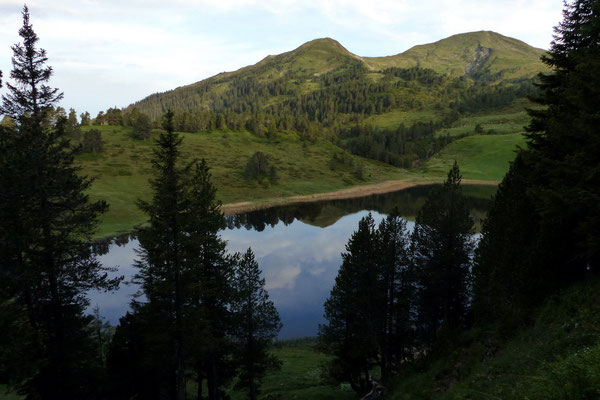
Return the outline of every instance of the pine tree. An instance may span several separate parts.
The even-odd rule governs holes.
[[[346,246],[346,253],[342,254],[343,262],[336,278],[334,286],[329,297],[324,304],[325,314],[328,324],[319,326],[319,346],[322,351],[333,356],[325,374],[335,382],[348,382],[357,393],[365,394],[371,387],[370,369],[377,364],[378,352],[376,315],[378,314],[376,299],[378,286],[377,274],[374,220],[370,214],[360,220],[357,232],[353,233]]]
[[[18,31],[24,42],[12,47],[14,52],[11,76],[16,84],[7,83],[9,93],[2,97],[1,112],[12,117],[18,125],[0,137],[0,260],[2,312],[18,312],[21,316],[2,329],[17,340],[10,345],[20,356],[12,360],[19,364],[0,368],[8,372],[8,381],[29,398],[53,399],[57,398],[70,399],[91,397],[96,384],[92,382],[98,374],[99,361],[88,327],[90,319],[83,315],[88,302],[85,292],[90,289],[113,289],[119,281],[106,278],[108,269],[101,266],[91,252],[91,237],[99,215],[108,208],[105,202],[90,203],[86,194],[91,181],[79,175],[79,169],[73,164],[73,153],[64,129],[64,118],[59,119],[56,126],[51,126],[48,118],[50,109],[63,96],[58,91],[45,85],[53,71],[46,64],[45,50],[36,48],[38,39],[29,21],[28,8],[23,8],[23,27]],[[22,331],[23,336],[10,334]]]
[[[215,197],[217,191],[210,181],[209,169],[204,160],[181,166],[180,153],[182,138],[173,131],[173,112],[168,112],[163,119],[166,132],[159,135],[153,161],[155,176],[151,183],[154,193],[151,202],[138,202],[149,217],[149,225],[138,229],[138,236],[141,248],[137,265],[139,271],[136,276],[146,297],[146,303],[134,303],[134,320],[148,327],[145,340],[147,349],[164,358],[160,361],[167,364],[162,376],[157,377],[160,385],[168,387],[167,397],[180,400],[186,397],[186,368],[196,370],[199,394],[201,399],[204,377],[207,383],[209,399],[216,400],[222,397],[222,387],[233,374],[234,367],[227,358],[231,347],[228,335],[230,316],[229,304],[231,291],[232,261],[225,251],[225,243],[217,234],[224,225],[224,218]],[[158,362],[150,356],[147,365],[154,365]],[[143,367],[151,375],[151,368]]]
[[[52,68],[46,65],[47,59],[46,50],[35,48],[39,39],[33,30],[29,20],[29,9],[24,5],[23,14],[23,25],[18,34],[23,38],[23,43],[18,43],[11,47],[13,51],[12,63],[13,67],[10,77],[16,81],[17,85],[6,82],[9,93],[2,96],[2,104],[0,108],[0,114],[4,114],[12,117],[16,120],[27,117],[33,120],[32,122],[39,126],[45,116],[44,114],[55,104],[62,99],[63,95],[59,90],[45,85],[52,75]]]
[[[536,260],[541,257],[536,244],[539,228],[539,223],[533,200],[528,190],[533,177],[523,154],[519,154],[512,163],[508,172],[501,183],[494,197],[494,201],[482,228],[482,237],[477,248],[473,272],[473,307],[476,319],[479,323],[494,322],[506,329],[512,329],[528,321],[532,309],[543,299],[548,287],[542,284],[545,274],[543,269]]]
[[[379,286],[377,290],[377,314],[372,317],[377,317],[380,360],[381,378],[386,379],[393,370],[397,370],[402,363],[412,356],[413,324],[412,308],[414,291],[410,265],[410,238],[406,226],[406,222],[393,212],[379,223],[376,235],[376,249]]]
[[[541,95],[535,100],[546,107],[530,111],[532,122],[528,129],[528,157],[536,178],[529,190],[535,193],[535,201],[541,224],[540,235],[547,250],[549,265],[547,271],[557,287],[581,278],[591,271],[598,272],[600,260],[600,176],[597,169],[600,164],[600,138],[597,133],[600,120],[597,111],[600,107],[600,3],[596,0],[576,0],[565,5],[564,19],[555,29],[555,37],[547,56],[542,59],[552,69],[552,73],[539,75]]]
[[[470,259],[473,248],[473,221],[470,215],[468,205],[460,189],[461,176],[457,163],[455,162],[443,186],[430,195],[417,217],[412,237],[412,252],[418,291],[418,327],[421,331],[422,338],[426,346],[433,344],[437,338],[443,339],[444,331],[450,335],[465,324],[470,290]]]
[[[140,201],[139,206],[149,217],[149,225],[138,230],[138,236],[141,248],[139,252],[140,258],[135,265],[140,269],[135,278],[141,282],[141,287],[147,299],[148,308],[168,330],[170,345],[174,350],[169,360],[164,361],[171,363],[173,377],[171,398],[180,400],[185,399],[185,354],[184,331],[184,277],[185,263],[187,258],[185,253],[187,206],[185,179],[189,169],[179,167],[181,137],[173,132],[171,121],[173,113],[169,112],[166,117],[166,133],[160,133],[152,162],[155,173],[155,177],[150,183],[154,193],[151,202]]]
[[[544,106],[529,112],[533,120],[527,130],[529,141],[526,149],[521,150],[501,184],[483,228],[483,234],[474,269],[474,307],[480,322],[487,322],[490,315],[498,317],[507,329],[529,321],[529,312],[551,293],[591,274],[598,273],[600,252],[600,180],[598,173],[600,140],[597,131],[599,120],[597,111],[600,105],[600,3],[596,0],[577,0],[565,5],[564,19],[555,30],[555,37],[548,54],[541,59],[552,69],[551,73],[539,75],[540,95],[533,100]]]
[[[281,329],[281,325],[278,313],[267,292],[264,288],[265,281],[261,277],[261,272],[251,249],[246,252],[240,259],[236,269],[234,289],[235,293],[231,308],[234,317],[233,326],[233,335],[236,339],[238,348],[236,355],[239,371],[236,388],[247,390],[249,400],[256,400],[259,392],[261,382],[266,372],[281,367],[281,362],[268,352],[273,340]]]
[[[228,383],[235,373],[235,365],[229,357],[232,347],[230,339],[231,315],[229,304],[231,300],[234,261],[226,252],[226,242],[219,237],[219,231],[225,227],[225,219],[220,209],[221,203],[216,200],[216,189],[212,182],[208,167],[204,159],[193,163],[190,186],[188,194],[189,213],[186,229],[188,233],[186,247],[193,260],[186,280],[193,282],[189,293],[191,306],[188,312],[189,317],[188,336],[192,346],[190,350],[192,367],[195,371],[198,384],[198,398],[202,398],[202,382],[206,378],[208,398],[212,400],[223,398],[222,387]]]

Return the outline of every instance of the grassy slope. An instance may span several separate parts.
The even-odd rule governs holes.
[[[319,89],[321,84],[314,78],[343,66],[363,64],[374,72],[391,67],[409,68],[418,65],[424,68],[430,68],[440,73],[456,76],[464,76],[468,68],[475,59],[479,45],[492,49],[490,56],[481,59],[474,70],[487,70],[491,73],[503,72],[502,79],[530,77],[547,68],[539,61],[544,50],[534,48],[521,41],[488,31],[482,31],[455,35],[437,42],[416,46],[401,54],[385,57],[360,57],[350,52],[335,40],[328,38],[314,40],[306,43],[294,50],[277,55],[267,57],[254,65],[244,67],[236,71],[223,73],[199,82],[184,86],[162,93],[157,93],[135,103],[140,110],[155,118],[158,114],[154,107],[158,104],[165,109],[195,109],[199,107],[210,107],[211,97],[220,95],[223,91],[236,85],[236,80],[242,80],[250,77],[264,83],[283,78],[293,86],[299,85],[300,93],[304,94]],[[289,94],[270,97],[267,105],[283,101]],[[368,74],[375,81],[381,77],[377,74]],[[204,87],[208,91],[203,97],[200,93],[204,92]]]
[[[353,186],[392,180],[408,180],[442,181],[454,160],[458,160],[464,178],[497,181],[502,178],[508,167],[508,162],[514,158],[513,148],[523,142],[522,135],[505,135],[473,136],[456,141],[430,160],[420,169],[412,171],[403,170],[382,163],[353,156],[355,166],[347,166],[337,162],[331,170],[331,160],[333,153],[342,151],[329,142],[322,141],[304,146],[294,135],[282,135],[274,142],[245,133],[213,132],[209,133],[184,133],[183,157],[187,160],[205,157],[211,168],[219,199],[225,203],[248,201],[259,203],[275,198],[335,191]],[[101,126],[104,142],[105,152],[96,155],[84,154],[77,156],[85,174],[96,178],[89,193],[92,200],[105,200],[111,205],[108,213],[104,215],[97,236],[107,236],[130,231],[134,225],[145,221],[145,217],[135,205],[137,199],[149,199],[150,193],[148,182],[151,176],[150,162],[153,144],[152,140],[140,141],[129,138],[127,128],[107,126]],[[273,185],[268,182],[248,181],[243,177],[243,169],[247,160],[256,150],[271,155],[277,167],[279,182]],[[364,165],[364,179],[358,179],[354,173],[357,165]]]
[[[526,139],[520,134],[506,134],[504,135],[490,135],[470,136],[453,142],[425,163],[423,167],[418,170],[426,177],[443,176],[456,160],[460,167],[463,178],[496,181],[500,181],[508,169],[510,161],[514,159],[517,146],[524,145]]]
[[[531,399],[597,399],[600,393],[600,281],[596,280],[577,285],[548,300],[537,314],[533,326],[526,328],[504,344],[477,330],[472,330],[464,337],[465,343],[463,349],[437,361],[427,370],[421,373],[414,373],[398,380],[391,400],[420,399],[454,400],[459,399]]]
[[[384,129],[394,129],[403,124],[407,127],[419,122],[423,122],[438,121],[440,117],[439,112],[436,113],[434,110],[424,109],[426,110],[414,111],[407,111],[395,110],[390,112],[374,115],[368,118],[364,122],[365,125],[370,125],[377,128]]]
[[[323,384],[320,377],[320,365],[328,358],[314,349],[314,341],[310,340],[283,341],[273,352],[283,363],[280,371],[269,373],[264,379],[259,398],[286,399],[335,400],[354,399],[354,393],[349,386],[342,386],[334,387]],[[242,392],[231,391],[232,400],[240,400],[247,399],[247,395]]]
[[[524,42],[489,31],[480,31],[454,35],[433,43],[415,46],[403,53],[397,55],[385,57],[367,57],[363,58],[368,65],[377,70],[393,67],[408,68],[418,65],[424,68],[429,68],[441,73],[457,76],[464,75],[467,67],[474,59],[475,51],[478,45],[493,49],[488,59],[482,66],[488,68],[492,74],[506,69],[505,78],[520,76],[532,76],[545,68],[539,60],[544,50],[531,47]]]
[[[278,371],[268,373],[264,379],[261,389],[260,399],[269,398],[281,400],[291,400],[295,399],[302,400],[350,400],[355,399],[354,393],[348,385],[344,385],[335,387],[326,385],[322,382],[320,375],[320,365],[327,360],[327,356],[314,350],[315,342],[312,338],[279,342],[272,352],[282,363],[282,368]],[[0,385],[0,400],[20,400],[24,398],[13,393],[5,393],[5,388]],[[244,400],[248,398],[244,392],[230,389],[229,394],[233,400]],[[196,387],[194,382],[189,382],[188,393],[196,393]]]
[[[273,142],[245,133],[213,132],[209,133],[184,133],[183,152],[184,159],[205,158],[212,169],[213,181],[218,189],[218,197],[225,203],[244,201],[260,202],[269,199],[295,195],[334,191],[353,185],[372,183],[394,179],[411,179],[412,174],[382,163],[353,157],[356,165],[362,164],[364,168],[364,180],[359,179],[354,175],[355,168],[336,162],[334,171],[329,166],[334,153],[342,151],[329,142],[322,141],[304,146],[295,135],[282,135]],[[127,128],[108,126],[101,126],[105,152],[95,155],[83,154],[78,157],[85,174],[96,178],[89,195],[94,200],[106,199],[112,207],[104,217],[97,235],[105,236],[128,231],[136,224],[143,222],[145,218],[135,205],[137,198],[148,199],[150,195],[148,181],[151,175],[150,162],[153,144],[153,140],[139,141],[127,137]],[[279,183],[273,186],[267,182],[247,181],[243,175],[243,169],[249,157],[256,151],[261,151],[271,156],[275,163],[279,177]]]

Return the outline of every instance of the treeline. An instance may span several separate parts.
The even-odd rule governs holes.
[[[55,105],[64,96],[57,90],[46,85],[52,74],[44,50],[36,48],[38,39],[29,21],[29,12],[25,5],[23,12],[22,42],[14,46],[12,77],[16,84],[7,84],[8,93],[1,98],[0,114],[8,116],[13,123],[0,125],[0,303],[0,384],[12,392],[30,399],[186,399],[193,385],[196,398],[228,399],[225,390],[231,387],[246,392],[249,399],[257,399],[262,378],[266,371],[279,368],[280,362],[271,355],[269,347],[281,328],[279,316],[265,289],[260,269],[250,248],[243,254],[228,254],[218,232],[226,225],[206,163],[202,159],[183,166],[180,157],[181,137],[174,133],[172,112],[164,118],[164,131],[159,134],[153,160],[152,199],[148,202],[139,201],[139,207],[149,216],[149,223],[136,231],[140,244],[136,265],[138,272],[134,279],[141,289],[132,302],[131,309],[114,329],[103,320],[97,308],[92,316],[87,313],[89,290],[115,291],[124,278],[116,275],[116,268],[102,266],[94,251],[105,251],[106,243],[94,245],[91,239],[100,216],[108,207],[105,201],[90,202],[86,193],[92,183],[73,162],[77,149],[67,128],[73,126]],[[113,109],[106,113],[108,119],[120,114]]]
[[[370,213],[359,222],[358,230],[349,239],[335,284],[324,306],[327,323],[319,327],[319,345],[322,351],[334,356],[324,372],[326,377],[335,382],[348,382],[357,393],[365,395],[373,386],[371,371],[378,366],[384,380],[419,359],[427,357],[452,340],[457,331],[466,326],[471,295],[470,263],[473,246],[473,221],[469,213],[469,205],[461,191],[459,169],[455,162],[444,185],[433,190],[417,217],[414,229],[410,234],[405,221],[393,213],[376,226]]]
[[[241,114],[231,111],[223,113],[200,109],[195,111],[174,111],[172,124],[177,132],[198,132],[203,131],[226,130],[237,132],[249,132],[259,137],[276,138],[279,133],[288,132],[296,132],[302,139],[313,141],[317,139],[329,136],[320,124],[312,122],[305,118],[288,115],[274,115],[263,112],[250,113],[246,112]],[[164,122],[161,115],[153,120],[136,108],[132,108],[123,110],[115,108],[109,108],[106,112],[100,111],[97,117],[89,121],[87,125],[112,125],[129,127],[133,128],[132,134],[137,138],[149,138],[151,128],[160,129]],[[81,125],[85,125],[82,121]]]
[[[501,81],[503,74],[492,74],[481,71],[462,77],[450,77],[425,68],[389,68],[379,72],[384,76],[376,80],[360,61],[343,66],[319,76],[305,76],[298,72],[287,71],[283,76],[272,79],[260,78],[261,68],[253,74],[242,75],[231,78],[227,75],[215,77],[175,91],[153,95],[133,105],[155,119],[169,108],[186,111],[193,114],[209,111],[225,115],[229,113],[248,114],[264,113],[270,116],[286,116],[318,123],[325,128],[334,127],[338,124],[397,109],[406,111],[419,109],[428,106],[444,109],[451,108],[461,113],[470,112],[506,105],[515,99],[529,95],[535,92],[532,79]],[[307,93],[302,90],[304,84],[309,81],[317,86]],[[217,86],[226,88],[217,94],[212,91]]]
[[[353,154],[387,163],[404,168],[411,168],[426,160],[450,143],[465,136],[461,135],[449,136],[451,135],[436,136],[435,132],[441,128],[441,123],[427,122],[418,122],[408,127],[402,124],[397,129],[376,129],[369,125],[357,125],[348,129],[341,130],[339,134],[341,146],[345,148]]]
[[[516,99],[533,97],[538,94],[538,89],[535,83],[535,79],[532,78],[499,83],[495,85],[477,83],[463,91],[458,92],[454,98],[449,104],[451,108],[462,114],[488,110],[508,105]]]

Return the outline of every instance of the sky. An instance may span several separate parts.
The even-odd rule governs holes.
[[[224,71],[231,71],[256,63],[267,56],[289,51],[314,38],[330,37],[338,41],[351,52],[361,56],[386,56],[400,53],[415,45],[433,42],[455,34],[481,30],[490,30],[522,40],[533,46],[548,49],[552,40],[553,28],[562,18],[563,0],[29,0],[30,18],[41,48],[46,49],[54,74],[50,83],[65,93],[60,105],[68,109],[72,107],[79,113],[88,111],[94,116],[100,111],[114,106],[122,108],[153,93],[165,91],[196,82]],[[18,30],[22,24],[21,13],[24,2],[17,0],[0,0],[0,67],[6,81],[12,67],[10,46],[20,41]]]

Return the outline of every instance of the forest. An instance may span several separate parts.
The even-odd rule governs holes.
[[[113,107],[93,118],[57,107],[64,93],[48,85],[53,72],[25,7],[19,41],[13,48],[10,82],[0,73],[0,84],[8,88],[0,107],[0,182],[0,383],[13,395],[28,399],[228,399],[235,391],[252,400],[263,398],[261,388],[266,375],[283,367],[272,351],[282,324],[253,251],[229,253],[219,233],[228,225],[245,222],[224,216],[205,159],[183,160],[181,131],[216,129],[224,126],[268,137],[290,129],[309,141],[323,135],[354,154],[405,167],[413,167],[457,138],[434,133],[463,114],[508,103],[525,95],[541,107],[531,109],[526,145],[518,150],[494,197],[478,238],[461,183],[460,166],[455,161],[442,185],[434,190],[417,213],[413,229],[393,210],[377,225],[370,213],[363,218],[347,243],[333,288],[324,304],[325,322],[319,326],[315,349],[327,356],[320,368],[320,380],[331,386],[349,385],[357,398],[523,398],[517,385],[493,386],[496,375],[471,377],[466,360],[477,348],[485,359],[502,353],[504,345],[540,321],[536,317],[548,302],[572,315],[585,315],[580,324],[596,323],[595,295],[564,305],[557,304],[564,294],[600,282],[600,138],[597,133],[600,103],[600,1],[578,0],[567,3],[550,49],[542,59],[550,70],[533,79],[501,81],[499,76],[478,70],[468,80],[450,77],[425,68],[387,68],[376,83],[366,76],[362,65],[356,64],[319,76],[319,90],[302,95],[284,79],[270,82],[248,79],[238,81],[206,110],[173,111],[155,103],[151,112],[133,107],[122,110]],[[160,127],[151,159],[150,199],[136,202],[149,221],[134,230],[141,246],[136,255],[134,280],[140,289],[116,327],[106,324],[100,315],[87,313],[89,290],[113,291],[124,281],[113,267],[100,264],[92,237],[109,205],[106,201],[91,201],[87,192],[94,180],[82,174],[75,155],[102,151],[100,131],[89,130],[81,137],[81,125],[102,124],[105,119],[115,125],[131,126],[136,139],[150,139],[150,129]],[[538,364],[559,363],[527,398],[595,399],[600,389],[600,342],[594,325],[588,335],[568,336],[580,328],[579,320],[554,347],[579,350]],[[383,130],[362,123],[365,117],[397,107],[419,107],[400,94],[409,89],[448,104],[438,120]],[[243,170],[247,177],[266,176],[275,184],[278,175],[268,156],[256,151]],[[456,360],[450,368],[464,371],[449,384],[443,381],[454,372],[435,370],[448,359]],[[267,105],[269,96],[282,95],[283,101]],[[218,78],[198,87],[199,92],[219,82]],[[434,386],[423,385],[428,374],[434,375]],[[495,391],[481,394],[485,385],[492,385]]]

